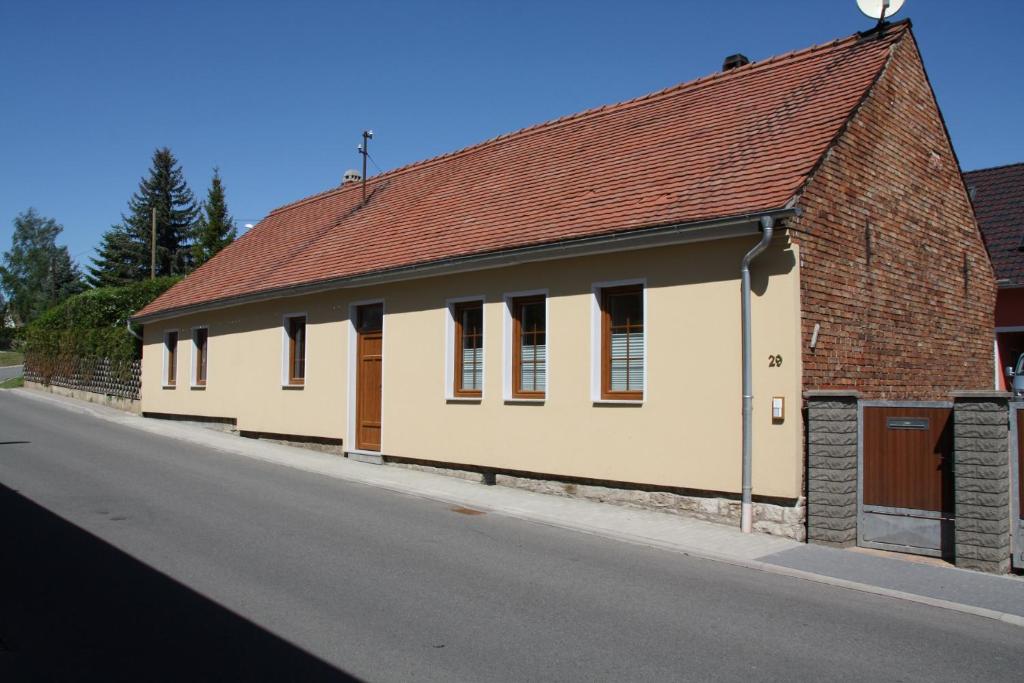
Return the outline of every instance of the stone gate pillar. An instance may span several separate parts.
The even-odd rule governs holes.
[[[851,390],[817,390],[803,393],[807,403],[807,537],[809,542],[840,546],[856,545],[857,537],[858,433],[858,410],[859,394]]]
[[[987,391],[954,392],[954,460],[953,469],[955,496],[955,564],[960,567],[993,573],[1009,572],[1011,555],[1010,540],[1010,482],[1008,393]]]

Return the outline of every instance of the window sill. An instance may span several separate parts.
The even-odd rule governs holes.
[[[507,397],[503,400],[505,404],[518,404],[539,405],[543,405],[546,401],[546,397],[540,398],[516,397]]]
[[[206,389],[206,385],[193,384],[190,387],[191,390],[205,391]]]
[[[593,406],[600,406],[607,405],[612,406],[616,405],[631,406],[641,406],[645,404],[645,399],[593,399]]]
[[[469,396],[449,396],[445,399],[447,403],[468,403],[472,404],[474,403],[478,404],[482,402],[482,396],[473,397]]]
[[[300,390],[304,389],[305,385],[303,384],[298,384],[286,383],[281,385],[281,388],[285,390]]]
[[[164,384],[163,383],[162,388],[166,390],[172,390],[176,389],[176,385],[172,384]]]

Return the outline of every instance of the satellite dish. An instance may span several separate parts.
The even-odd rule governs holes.
[[[898,12],[906,0],[857,0],[858,7],[863,14],[870,18],[881,21],[890,17]]]

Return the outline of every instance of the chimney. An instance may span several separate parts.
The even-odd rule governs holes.
[[[727,56],[724,61],[722,70],[726,71],[750,64],[750,60],[745,55],[738,53]]]
[[[362,177],[359,172],[353,169],[348,169],[350,170],[346,170],[343,176],[342,183],[344,185],[360,181]]]

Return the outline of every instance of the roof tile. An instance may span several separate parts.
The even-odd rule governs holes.
[[[135,315],[148,316],[243,296],[443,260],[662,225],[690,222],[781,208],[797,193],[885,64],[893,45],[910,30],[905,22],[869,39],[855,36],[730,70],[628,101],[583,112],[501,136],[468,148],[368,178],[369,200],[363,207],[358,184],[345,185],[278,208],[242,237]]]
[[[974,188],[974,210],[988,250],[999,284],[1014,285],[1024,284],[1024,214],[1024,163],[1010,165],[973,171],[964,173],[964,179],[969,188]]]

